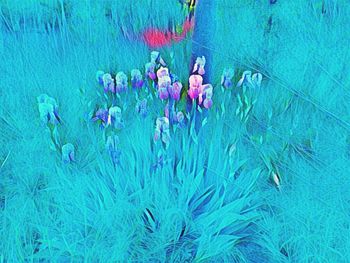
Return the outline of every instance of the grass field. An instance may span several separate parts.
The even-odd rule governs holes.
[[[165,102],[160,100],[152,89],[137,91],[131,89],[117,98],[106,95],[96,81],[96,71],[113,72],[123,71],[129,76],[134,67],[144,71],[152,50],[138,36],[149,26],[165,29],[170,25],[182,24],[186,17],[177,0],[104,1],[42,0],[1,0],[0,73],[0,262],[312,262],[350,262],[350,76],[349,71],[350,7],[345,0],[276,1],[260,0],[213,0],[211,19],[203,42],[192,41],[190,33],[183,41],[158,49],[183,84],[182,100],[177,105],[187,120],[184,126],[171,126],[169,147],[153,140],[156,119],[164,114]],[[185,111],[192,49],[196,45],[210,55],[211,83],[213,87],[213,106],[209,109]],[[124,124],[122,129],[102,129],[90,119],[95,109],[113,105],[121,107]],[[56,100],[61,123],[54,125],[41,123],[36,97],[44,93]],[[262,73],[261,87],[244,89],[235,85],[245,70]],[[106,138],[111,135],[119,136],[119,163],[113,163],[106,148]],[[224,68],[234,68],[233,87],[226,89],[219,85]],[[62,162],[62,146],[68,143],[74,144],[75,160],[69,163]],[[143,119],[135,111],[136,100],[147,97],[148,115]],[[280,180],[276,186],[276,174]]]

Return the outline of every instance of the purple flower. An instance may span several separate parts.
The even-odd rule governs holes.
[[[106,92],[111,91],[109,92],[115,93],[115,86],[114,81],[111,75],[112,74],[107,73],[102,76],[102,80],[105,93]]]
[[[104,109],[98,109],[95,114],[95,115],[92,119],[94,122],[99,121],[101,121],[101,124],[106,125],[108,120],[108,110]]]
[[[206,98],[203,103],[203,106],[207,109],[211,108],[213,103],[212,99],[210,98]]]
[[[122,92],[127,90],[128,80],[127,75],[123,72],[118,72],[116,76],[116,89],[115,89],[117,93]]]
[[[147,75],[150,79],[155,80],[156,78],[155,68],[156,64],[152,62],[148,63],[145,66],[146,77]]]
[[[138,101],[136,105],[135,110],[137,113],[141,115],[141,117],[145,118],[146,117],[148,113],[147,108],[147,99],[143,99],[143,100]]]
[[[176,122],[181,128],[184,127],[185,123],[185,118],[184,114],[180,111],[178,112],[175,114],[175,111],[174,114],[173,120],[175,124]]]
[[[131,72],[131,83],[133,88],[141,88],[143,85],[143,80],[142,76],[141,71],[137,69],[133,69]]]
[[[37,97],[37,100],[40,117],[41,121],[46,124],[49,123],[54,124],[54,125],[60,122],[60,119],[58,115],[58,106],[56,101],[52,98],[45,94],[41,94],[41,95]]]
[[[69,163],[75,160],[75,153],[74,146],[70,143],[68,143],[62,146],[62,159],[64,163]]]
[[[159,87],[158,92],[159,98],[163,100],[169,99],[168,98],[169,95],[167,89],[163,87]]]
[[[169,93],[172,99],[176,100],[177,102],[180,98],[180,95],[182,88],[183,87],[181,83],[177,81],[178,82],[174,82],[172,86],[169,87]]]
[[[234,69],[230,68],[228,69],[224,69],[222,74],[221,81],[221,85],[226,88],[228,88],[232,87],[232,80],[234,76]]]
[[[159,98],[163,100],[168,99],[169,95],[168,89],[169,91],[171,88],[171,81],[169,76],[162,76],[158,81],[158,92]]]
[[[211,84],[206,84],[202,86],[202,90],[201,97],[200,96],[201,100],[204,96],[203,106],[208,109],[209,108],[211,108],[213,103],[212,99],[213,93],[213,88]],[[200,100],[199,104],[201,104],[202,101]]]

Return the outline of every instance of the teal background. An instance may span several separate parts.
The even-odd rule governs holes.
[[[115,168],[105,150],[105,134],[86,117],[98,105],[102,105],[104,100],[101,90],[95,80],[95,72],[100,69],[113,72],[123,71],[129,74],[131,69],[139,68],[143,71],[151,50],[140,40],[125,37],[121,29],[135,36],[149,26],[167,29],[169,21],[182,24],[185,16],[177,0],[111,1],[7,1],[1,0],[0,73],[0,262],[331,262],[350,262],[350,180],[350,89],[349,58],[350,28],[350,7],[346,1],[326,0],[311,0],[277,1],[274,5],[265,0],[214,0],[209,30],[210,42],[198,43],[212,55],[212,83],[214,87],[214,105],[197,135],[191,122],[186,129],[175,129],[169,150],[152,140],[156,120],[165,106],[155,98],[149,101],[150,113],[145,120],[134,113],[135,97],[132,91],[116,103],[122,107],[126,125],[118,134],[120,139],[121,165]],[[57,100],[62,123],[58,127],[60,145],[71,142],[75,146],[76,162],[67,165],[61,162],[61,153],[53,147],[49,129],[40,122],[36,97],[44,92]],[[261,89],[247,90],[247,96],[256,101],[246,122],[241,120],[238,98],[243,90],[236,88],[225,90],[220,87],[221,73],[225,67],[234,67],[236,84],[244,70],[263,73]],[[171,69],[186,84],[191,56],[192,43],[190,36],[184,41],[159,50],[168,62],[172,56]],[[271,171],[267,159],[273,162],[281,177],[281,186],[278,190],[271,179]],[[152,169],[160,155],[166,162],[156,170]]]

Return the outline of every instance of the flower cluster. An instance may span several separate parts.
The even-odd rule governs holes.
[[[169,98],[169,97],[177,102],[180,98],[181,91],[183,86],[182,86],[181,82],[178,81],[176,76],[171,74],[169,74],[169,72],[168,68],[164,67],[160,67],[157,72],[157,76],[158,82],[157,84],[158,88],[158,95],[160,99],[165,100]]]
[[[99,70],[96,74],[96,79],[100,85],[102,85],[104,89],[104,92],[118,93],[126,91],[128,86],[128,79],[127,75],[123,72],[118,72],[115,77],[115,80],[110,73],[103,73],[105,72]],[[141,79],[142,81],[142,77],[141,75]],[[138,84],[139,86],[139,82],[138,80]]]
[[[164,115],[157,117],[155,122],[154,139],[155,142],[160,141],[168,148],[171,138],[171,132],[177,131],[171,127],[176,126],[182,128],[186,123],[186,117],[183,112],[178,109],[183,86],[176,75],[172,74],[158,51],[151,52],[150,61],[145,66],[145,75],[138,69],[133,69],[130,73],[131,77],[129,82],[128,77],[123,71],[120,71],[113,77],[111,73],[106,73],[100,70],[96,72],[96,79],[98,84],[102,86],[105,93],[118,94],[122,92],[128,91],[128,85],[130,84],[135,94],[136,99],[135,108],[135,112],[144,119],[149,114],[147,97],[153,99],[155,95],[159,98],[164,107]],[[114,164],[118,164],[120,157],[120,150],[118,149],[119,139],[115,132],[124,128],[124,124],[121,107],[115,106],[116,100],[121,100],[123,96],[121,94],[117,96],[100,96],[108,101],[103,102],[103,106],[97,106],[95,111],[90,115],[92,121],[99,124],[109,135],[105,142],[106,150],[110,156]],[[40,118],[50,129],[52,138],[56,149],[61,151],[63,163],[72,163],[75,159],[75,150],[73,144],[67,143],[61,146],[56,124],[61,122],[58,113],[58,105],[56,100],[45,94],[41,94],[37,99]],[[199,106],[209,109],[213,104],[213,86],[210,84],[203,84],[203,76],[205,73],[206,58],[203,56],[197,58],[194,64],[192,72],[189,78],[189,86],[187,92],[188,97]],[[248,98],[246,92],[246,87],[259,88],[262,80],[262,74],[249,71],[244,71],[241,78],[237,83],[237,87],[243,87],[243,93],[238,95],[238,107],[235,114],[240,115],[242,121],[247,121],[251,109],[256,100]],[[224,69],[221,79],[221,85],[225,88],[229,88],[233,86],[234,69]],[[126,95],[126,99],[131,97]]]
[[[146,77],[147,77],[152,80],[155,81],[157,77],[156,72],[157,67],[162,66],[166,66],[166,65],[159,52],[157,51],[152,51],[151,54],[151,61],[147,63],[146,62],[145,69]]]
[[[192,74],[189,79],[189,85],[188,96],[193,100],[197,100],[198,105],[202,105],[207,109],[211,108],[213,103],[212,99],[213,93],[213,88],[211,84],[204,84],[203,86],[203,79],[202,75],[206,74],[205,73],[205,69],[204,69],[206,61],[204,56],[200,57],[197,57],[196,61],[193,68]]]
[[[207,109],[211,108],[213,103],[212,100],[213,92],[213,88],[211,84],[207,84],[203,85],[203,79],[201,75],[197,74],[193,75],[191,75],[189,79],[189,88],[188,93],[189,97],[193,100],[197,100],[198,98],[198,105],[202,105]]]
[[[165,101],[166,105],[164,109],[164,116],[157,118],[156,122],[154,140],[156,141],[161,140],[168,147],[170,140],[170,126],[176,124],[183,128],[185,121],[185,115],[180,111],[178,111],[176,103],[180,100],[183,87],[177,76],[171,73],[165,62],[158,51],[153,51],[151,54],[151,59],[145,66],[145,72],[146,78],[152,82],[157,96],[161,101]],[[143,116],[147,113],[146,109],[147,101],[143,100],[137,103],[136,107],[136,111]],[[203,69],[205,61],[198,61],[198,66]]]
[[[38,108],[41,121],[48,126],[51,134],[53,149],[57,151],[61,150],[62,161],[67,164],[73,162],[75,157],[74,158],[75,153],[73,144],[69,143],[65,144],[61,147],[60,138],[58,130],[57,124],[61,122],[60,118],[58,114],[58,105],[55,99],[45,94],[42,94],[37,97]]]

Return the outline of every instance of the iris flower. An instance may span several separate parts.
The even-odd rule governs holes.
[[[141,88],[143,85],[143,80],[142,76],[141,71],[137,69],[133,69],[131,72],[131,84],[133,88]]]
[[[37,97],[37,100],[40,117],[41,121],[46,124],[50,123],[55,125],[56,124],[60,122],[60,119],[58,115],[58,106],[56,101],[52,98],[45,94],[41,94],[41,95]]]
[[[114,107],[109,108],[108,115],[107,125],[111,125],[113,127],[118,129],[122,129],[124,126],[124,124],[122,118],[121,110],[118,106],[114,106]]]
[[[160,67],[157,71],[157,76],[158,80],[166,76],[171,77],[169,76],[169,72],[168,68],[164,67]]]
[[[106,92],[110,91],[110,92],[114,93],[116,92],[114,80],[111,75],[112,74],[106,73],[102,76],[102,81],[105,93]]]
[[[237,84],[237,87],[239,87],[243,85],[246,85],[253,88],[260,88],[262,79],[262,74],[260,73],[254,73],[253,76],[251,71],[244,71],[241,78]]]
[[[201,105],[203,100],[203,106],[207,109],[212,107],[213,101],[212,103],[213,88],[211,84],[204,84],[206,85],[202,85],[201,89],[201,93],[199,95],[199,100],[198,98],[199,104],[200,105]]]
[[[145,67],[146,76],[148,76],[151,80],[155,80],[156,79],[156,75],[155,70],[156,64],[152,62],[150,62],[146,64]]]
[[[169,96],[170,94],[171,98],[177,101],[180,99],[180,94],[183,86],[182,85],[179,81],[175,81],[177,82],[174,82],[172,86],[169,87],[171,88],[167,91],[169,91]]]
[[[95,115],[92,119],[94,122],[99,121],[101,121],[101,123],[104,127],[106,125],[108,120],[108,116],[109,114],[107,109],[98,109],[95,114]]]
[[[160,67],[157,72],[158,84],[158,92],[159,98],[163,100],[168,99],[169,95],[169,91],[171,86],[171,79],[169,75],[169,71],[168,69],[164,67]]]
[[[200,75],[191,75],[189,79],[190,85],[188,92],[189,97],[194,100],[198,98],[198,104],[201,106],[203,102],[203,106],[208,109],[212,106],[212,104],[213,88],[211,84],[208,84],[202,85],[203,79]]]
[[[203,81],[203,79],[201,75],[197,75],[195,74],[190,76],[189,81],[190,86],[188,92],[189,97],[192,99],[197,99],[200,93],[201,88]]]
[[[158,117],[156,121],[156,125],[155,129],[154,140],[157,141],[160,139],[166,146],[168,146],[170,142],[170,134],[169,123],[169,119],[166,117]]]
[[[168,99],[169,95],[169,90],[171,86],[171,80],[169,76],[165,76],[158,80],[158,92],[159,98],[163,100]]]
[[[95,117],[92,118],[93,121],[100,121],[102,126],[107,127],[107,126],[111,126],[118,129],[123,129],[124,125],[122,118],[121,110],[119,107],[115,106],[108,109],[98,109],[95,114]]]
[[[232,87],[232,80],[234,76],[234,69],[230,68],[228,69],[224,69],[222,75],[221,80],[221,84],[224,88],[228,88]]]
[[[194,73],[198,71],[199,76],[200,75],[204,75],[205,73],[205,69],[204,69],[206,61],[205,57],[203,56],[201,57],[197,57],[196,61],[194,65],[192,73]]]
[[[185,117],[183,113],[184,112],[178,111],[180,112],[177,112],[176,116],[176,120],[179,124],[183,124],[185,119]]]
[[[143,99],[143,100],[138,101],[136,105],[135,110],[137,113],[141,115],[141,117],[145,118],[146,117],[148,113],[147,106],[147,99]]]
[[[123,72],[118,72],[116,75],[116,85],[115,89],[117,93],[119,93],[127,90],[128,80],[128,79],[127,75]]]
[[[68,143],[62,146],[62,159],[64,163],[69,163],[75,160],[75,152],[73,144],[69,143]]]

